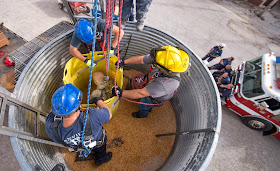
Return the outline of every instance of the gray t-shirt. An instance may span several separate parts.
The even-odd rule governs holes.
[[[157,101],[162,102],[168,100],[172,98],[175,90],[179,88],[180,83],[179,81],[173,78],[163,77],[156,77],[158,78],[154,78],[150,81],[148,83],[145,87],[150,94],[152,98],[156,99]],[[144,56],[143,61],[146,64],[152,64],[153,62],[152,58],[151,58],[150,54]],[[163,73],[158,69],[160,68],[155,67],[148,76],[149,77],[158,72],[159,74]],[[180,77],[180,76],[179,72],[176,76]]]

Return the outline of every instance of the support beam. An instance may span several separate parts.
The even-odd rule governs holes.
[[[256,15],[259,17],[260,17],[268,10],[280,0],[274,0],[268,5],[267,5],[265,9],[262,10],[264,11],[262,11],[258,14]]]

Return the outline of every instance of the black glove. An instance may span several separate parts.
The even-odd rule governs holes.
[[[122,92],[123,90],[117,86],[116,87],[117,91],[115,91],[115,87],[113,85],[112,90],[112,94],[113,96],[117,96],[118,95],[121,99],[122,95]]]
[[[124,67],[124,63],[123,60],[120,60],[119,63],[119,68],[123,68]],[[117,67],[117,64],[118,60],[115,64],[115,68],[119,69]]]
[[[100,97],[95,97],[92,99],[92,103],[93,103],[97,105],[97,102],[100,100],[105,101]]]
[[[150,52],[151,57],[152,57],[154,60],[156,56],[156,52],[159,51],[163,51],[167,50],[160,47],[154,47],[156,48],[152,48]]]

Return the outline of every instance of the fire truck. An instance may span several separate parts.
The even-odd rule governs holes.
[[[263,135],[271,135],[280,140],[280,57],[276,57],[273,52],[272,52],[251,60],[244,62],[235,69],[232,74],[231,81],[234,87],[230,96],[224,99],[223,104],[228,108],[234,112],[241,116],[241,120],[243,124],[252,129],[259,131],[263,131]]]

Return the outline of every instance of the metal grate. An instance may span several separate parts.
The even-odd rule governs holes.
[[[280,121],[280,114],[276,115],[270,118],[276,119],[274,120],[279,121]]]
[[[32,57],[43,47],[54,39],[60,35],[61,35],[72,29],[73,29],[73,25],[71,23],[64,21],[62,21],[56,25],[40,35],[35,38],[29,42],[28,42],[10,54],[11,58],[15,61],[16,64],[15,69],[15,82],[16,84],[22,72]]]

